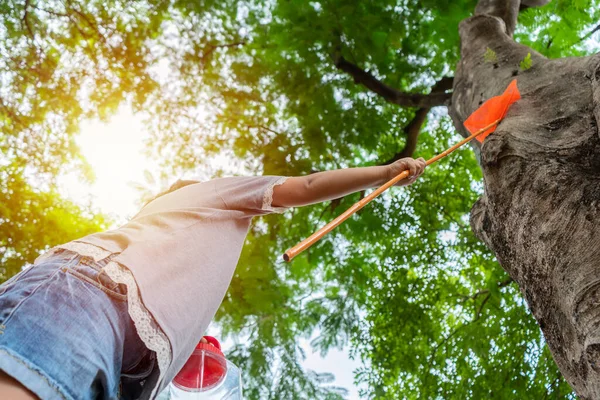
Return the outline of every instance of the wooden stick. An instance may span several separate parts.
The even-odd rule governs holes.
[[[410,170],[405,170],[365,197],[353,205],[342,214],[301,242],[295,246],[289,249],[284,253],[283,258],[287,263],[303,251],[307,249],[340,224],[396,183],[408,177]],[[427,166],[437,161],[446,156],[499,123],[500,118],[489,125],[479,130],[443,152],[426,161]]]

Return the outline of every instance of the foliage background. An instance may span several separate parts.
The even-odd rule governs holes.
[[[335,168],[383,163],[404,148],[407,138],[404,130],[417,111],[387,102],[335,67],[334,57],[341,56],[397,90],[426,94],[441,77],[450,76],[459,58],[458,23],[471,14],[476,1],[322,1],[12,0],[0,2],[0,279],[5,280],[48,247],[112,226],[114,222],[89,207],[61,197],[56,188],[56,177],[75,171],[91,182],[94,174],[81,156],[74,140],[83,121],[93,118],[108,120],[123,103],[147,120],[148,155],[159,162],[162,182],[193,172],[212,177],[230,173],[294,175]],[[349,207],[361,194],[324,204],[292,210],[281,216],[268,216],[254,223],[233,282],[217,317],[220,328],[237,343],[229,357],[244,368],[247,398],[281,398],[334,399],[344,395],[344,389],[329,386],[332,376],[303,370],[299,338],[312,338],[312,347],[325,354],[332,348],[351,348],[351,355],[364,365],[354,373],[364,398],[561,398],[572,397],[551,358],[517,288],[470,231],[467,213],[481,191],[481,175],[474,153],[466,149],[433,167],[413,187],[391,190],[290,265],[278,261],[282,251]],[[598,10],[596,0],[553,0],[547,7],[521,11],[516,39],[549,57],[579,56],[595,51]],[[458,139],[443,106],[430,111],[413,156],[430,157]],[[236,168],[219,167],[213,160],[226,156]]]

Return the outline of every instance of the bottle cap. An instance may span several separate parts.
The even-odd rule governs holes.
[[[186,391],[205,391],[210,389],[220,383],[226,375],[227,369],[227,365],[226,360],[221,350],[220,344],[216,338],[209,336],[204,336],[208,343],[199,342],[193,353],[174,379],[173,383],[179,388]]]

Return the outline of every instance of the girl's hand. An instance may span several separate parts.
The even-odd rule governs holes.
[[[387,166],[388,180],[398,175],[405,170],[409,170],[409,177],[398,182],[395,186],[406,186],[411,184],[415,182],[418,177],[422,174],[426,166],[426,161],[422,158],[415,159],[411,158],[403,158]]]

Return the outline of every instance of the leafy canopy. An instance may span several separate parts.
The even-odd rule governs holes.
[[[211,162],[222,153],[248,173],[292,175],[335,168],[372,165],[386,161],[403,149],[408,137],[403,132],[417,110],[400,107],[367,90],[334,66],[333,57],[340,56],[397,90],[426,94],[440,77],[450,76],[459,58],[458,23],[472,12],[476,1],[439,2],[431,0],[373,1],[131,1],[117,0],[91,1],[17,0],[0,3],[0,147],[0,218],[2,265],[7,274],[16,272],[21,261],[31,261],[40,249],[104,227],[107,222],[60,198],[50,189],[56,175],[73,168],[87,172],[73,140],[82,118],[108,118],[123,101],[148,120],[148,152],[160,162],[167,177],[194,171],[214,176],[230,171]],[[300,363],[304,355],[298,339],[309,338],[316,351],[347,347],[364,365],[354,374],[365,398],[533,398],[570,396],[570,389],[561,377],[520,294],[486,248],[474,238],[468,225],[468,211],[481,191],[481,175],[474,154],[466,148],[428,170],[422,179],[409,188],[391,190],[289,265],[279,261],[281,252],[351,205],[361,194],[255,221],[234,278],[217,318],[220,327],[238,343],[229,356],[244,369],[247,398],[339,398],[345,390],[330,386],[330,374],[303,371]],[[587,0],[555,0],[545,7],[521,11],[516,39],[549,57],[584,55],[591,50],[587,40],[598,18],[597,3]],[[442,106],[429,112],[429,121],[422,127],[415,156],[430,157],[458,139]],[[495,62],[495,54],[484,53],[481,62]],[[528,68],[527,58],[519,67]]]

